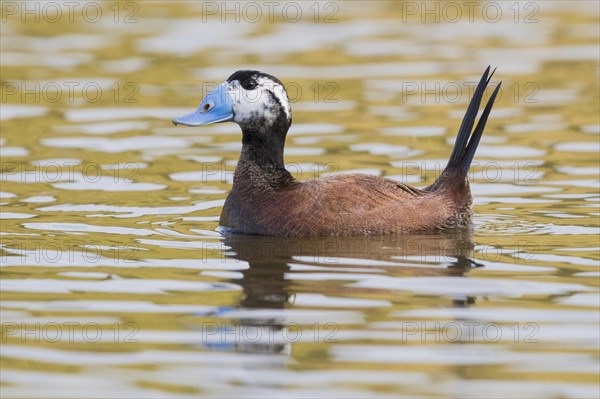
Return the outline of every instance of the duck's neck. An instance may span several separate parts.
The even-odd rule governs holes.
[[[242,128],[243,135],[241,155],[236,170],[234,178],[234,186],[239,185],[247,186],[253,184],[257,184],[273,186],[283,186],[288,184],[294,179],[291,175],[285,168],[283,155],[285,142],[285,138],[287,131],[283,132],[265,132],[249,128]]]
[[[240,158],[240,162],[245,161],[250,162],[267,171],[274,169],[285,169],[283,156],[285,141],[285,134],[279,134],[267,132],[263,132],[247,128],[243,128],[242,149]]]

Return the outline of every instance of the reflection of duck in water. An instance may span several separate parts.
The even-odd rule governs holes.
[[[172,120],[176,124],[197,126],[220,122],[233,121],[241,127],[243,133],[241,154],[235,174],[233,188],[227,199],[219,223],[238,232],[274,236],[313,236],[399,233],[425,231],[470,224],[471,218],[471,195],[466,176],[500,86],[495,89],[474,129],[476,116],[485,90],[491,77],[488,67],[479,82],[462,123],[448,165],[440,177],[433,185],[421,190],[389,179],[361,174],[345,175],[299,182],[285,168],[283,158],[285,138],[292,121],[291,110],[285,88],[276,77],[256,71],[238,71],[205,97],[196,112]]]
[[[302,272],[321,273],[326,281],[328,273],[348,272],[348,281],[357,277],[352,269],[365,274],[365,268],[372,268],[373,272],[364,276],[380,273],[386,275],[427,276],[460,276],[479,265],[469,258],[473,247],[469,230],[459,229],[451,233],[443,232],[426,235],[403,235],[340,237],[310,237],[291,240],[280,237],[269,237],[233,234],[226,234],[224,244],[231,248],[229,256],[249,263],[249,268],[242,271],[242,278],[231,281],[242,286],[243,294],[238,307],[244,310],[239,320],[241,330],[248,327],[261,330],[253,330],[253,335],[260,334],[263,339],[257,342],[240,340],[236,345],[237,350],[256,353],[281,353],[289,350],[290,343],[280,339],[271,339],[271,337],[282,337],[281,331],[290,326],[282,311],[293,302],[296,293],[315,293],[314,286],[306,286],[295,281],[294,275],[301,277]],[[343,285],[343,292],[336,291],[341,285],[325,285],[319,293],[326,295],[365,295],[365,289]],[[467,306],[473,303],[472,298],[453,300],[453,306]],[[260,313],[253,315],[252,309],[261,309]]]

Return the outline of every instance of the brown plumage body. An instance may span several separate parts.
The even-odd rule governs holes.
[[[221,215],[220,224],[242,233],[281,236],[302,236],[403,233],[431,230],[468,224],[471,220],[471,196],[468,183],[463,177],[461,182],[449,177],[446,183],[435,189],[417,189],[389,179],[361,174],[343,175],[306,181],[295,180],[286,170],[265,171],[251,159],[247,159],[248,151],[243,150],[234,178],[233,188],[227,199]]]

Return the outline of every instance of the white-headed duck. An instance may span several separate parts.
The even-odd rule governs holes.
[[[457,138],[447,166],[439,178],[429,187],[418,189],[390,179],[362,174],[345,174],[305,181],[296,180],[285,167],[284,160],[285,139],[292,122],[292,113],[286,90],[281,81],[272,75],[253,70],[237,71],[204,98],[195,112],[172,120],[177,125],[198,126],[230,121],[238,124],[242,132],[242,150],[234,176],[233,187],[226,200],[220,219],[220,225],[238,233],[279,236],[364,235],[421,232],[471,224],[472,212],[472,198],[467,177],[468,171],[499,89],[498,84],[486,105],[476,127],[475,121],[484,93],[493,73],[488,66],[477,86],[458,132]]]

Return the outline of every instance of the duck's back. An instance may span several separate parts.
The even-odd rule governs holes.
[[[459,220],[457,213],[463,208],[470,214],[465,202],[471,202],[467,184],[463,186],[463,192],[454,194],[446,190],[425,191],[409,187],[401,183],[379,177],[361,174],[352,174],[312,180],[304,182],[293,181],[285,186],[259,189],[251,189],[246,185],[240,189],[234,188],[227,199],[221,218],[222,225],[244,233],[285,236],[368,234],[384,234],[422,231],[440,228],[455,224]],[[462,221],[467,221],[468,217],[460,217]]]

